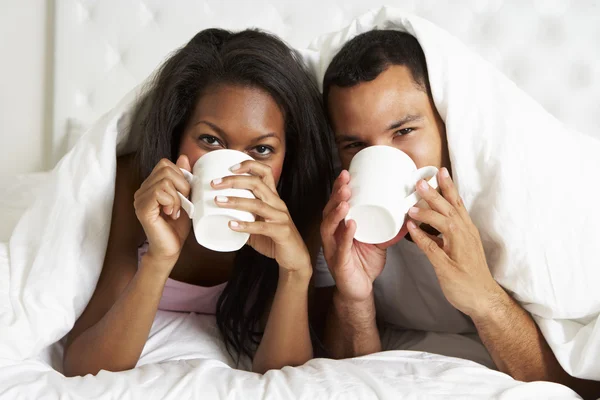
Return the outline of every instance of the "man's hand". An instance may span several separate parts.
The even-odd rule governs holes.
[[[442,233],[442,239],[422,231],[413,221],[408,221],[408,229],[413,240],[426,255],[433,266],[445,296],[454,307],[473,318],[484,315],[499,295],[504,294],[503,290],[493,278],[488,267],[478,230],[473,223],[458,193],[446,168],[441,168],[438,180],[442,195],[428,185],[423,179],[417,185],[417,193],[431,206],[430,210],[414,207],[410,209],[409,214],[412,219],[430,225]]]
[[[373,281],[380,275],[384,267],[386,259],[386,248],[399,241],[406,232],[401,232],[402,236],[398,235],[394,240],[381,245],[375,245],[358,242],[353,239],[356,229],[356,222],[352,220],[344,222],[349,210],[348,201],[352,193],[349,186],[350,176],[348,172],[344,170],[335,181],[330,199],[323,212],[323,220],[321,226],[321,232],[324,255],[340,296],[348,301],[357,302],[368,300],[372,294]]]
[[[323,212],[323,221],[321,225],[321,233],[324,255],[331,273],[336,283],[336,287],[333,294],[332,305],[327,318],[325,333],[325,344],[333,358],[343,358],[363,355],[381,351],[381,344],[376,323],[376,314],[373,296],[373,282],[382,272],[386,259],[386,248],[400,240],[407,231],[402,232],[393,240],[382,245],[371,245],[358,242],[353,239],[356,229],[355,221],[344,222],[349,210],[348,201],[352,193],[349,187],[350,176],[347,171],[343,171],[335,181],[331,197]]]

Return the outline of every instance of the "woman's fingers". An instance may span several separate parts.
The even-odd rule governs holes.
[[[140,190],[136,192],[135,201],[135,207],[148,211],[155,207],[160,208],[164,214],[171,216],[171,218],[176,219],[179,217],[180,213],[181,203],[176,190],[172,182],[168,179],[163,179],[151,187],[144,190]]]
[[[235,231],[247,233],[253,235],[259,235],[268,237],[278,244],[284,244],[289,237],[293,234],[293,225],[273,222],[261,221],[248,222],[244,221],[237,221],[233,220],[229,222],[229,228]]]
[[[239,164],[232,166],[230,170],[236,174],[248,174],[259,177],[272,192],[277,193],[276,185],[275,182],[271,167],[269,165],[253,160],[248,160]]]
[[[269,204],[279,210],[287,212],[287,207],[276,192],[273,192],[258,176],[240,175],[234,175],[223,178],[219,178],[212,181],[211,185],[214,189],[219,190],[231,188],[240,189],[245,189],[251,191],[257,199],[261,200]]]
[[[148,178],[141,184],[141,189],[146,189],[165,179],[168,179],[172,181],[174,187],[186,197],[188,197],[190,193],[190,186],[178,166],[166,159],[162,159],[157,165]],[[187,160],[188,157],[183,156],[177,161],[181,164],[185,166],[186,162],[183,157]],[[189,166],[189,160],[186,165]]]
[[[289,223],[291,219],[288,213],[274,208],[274,207],[259,199],[252,199],[228,196],[216,196],[215,202],[219,207],[240,210],[249,212],[258,216],[269,222]]]

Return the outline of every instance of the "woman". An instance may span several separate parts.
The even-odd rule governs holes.
[[[294,52],[274,36],[251,30],[234,33],[218,29],[209,29],[199,33],[164,64],[145,98],[138,104],[131,130],[141,138],[137,153],[118,159],[112,223],[103,269],[93,297],[69,334],[64,357],[65,375],[95,374],[101,369],[119,371],[133,368],[138,361],[158,309],[216,314],[217,322],[229,351],[253,357],[252,370],[262,373],[270,369],[303,364],[312,357],[307,308],[308,287],[312,272],[312,262],[319,247],[318,232],[321,211],[327,200],[332,175],[331,154],[332,147],[318,89]],[[255,159],[234,167],[235,175],[211,182],[215,189],[233,187],[252,190],[257,200],[214,198],[217,206],[250,211],[258,217],[255,223],[230,222],[230,229],[251,233],[248,245],[235,253],[216,253],[200,246],[191,232],[190,219],[182,215],[176,191],[189,195],[190,188],[179,168],[189,170],[203,154],[222,147],[245,152]]]

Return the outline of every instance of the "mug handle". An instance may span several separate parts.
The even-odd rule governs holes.
[[[430,176],[432,177],[427,181],[430,186],[434,189],[438,189],[438,183],[437,178],[438,168],[431,166],[427,166],[419,169],[414,173],[413,177],[413,181],[417,182]],[[416,191],[415,191],[404,199],[404,205],[403,209],[406,211],[411,207],[415,205],[421,198]]]
[[[181,202],[181,206],[186,212],[191,219],[195,212],[195,207],[193,203],[181,193],[177,190],[177,194]],[[194,178],[193,174],[188,171],[184,169],[180,168],[185,178],[191,185]]]

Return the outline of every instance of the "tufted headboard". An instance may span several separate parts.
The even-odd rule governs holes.
[[[304,47],[318,35],[342,28],[354,18],[370,9],[384,5],[394,6],[428,19],[447,30],[494,64],[562,121],[584,132],[600,137],[600,1],[588,0],[457,0],[450,2],[439,2],[432,0],[261,0],[254,1],[234,0],[56,0],[55,5],[55,46],[52,141],[54,161],[58,159],[90,123],[107,111],[127,92],[147,76],[176,48],[182,45],[200,30],[210,27],[220,27],[236,30],[248,27],[259,27],[279,35],[293,46]]]

